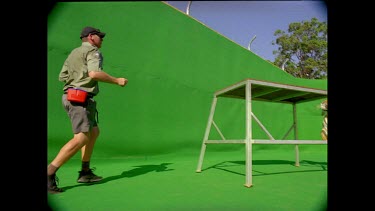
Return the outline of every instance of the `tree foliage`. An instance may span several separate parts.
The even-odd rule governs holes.
[[[311,21],[296,22],[289,24],[288,33],[285,32],[279,29],[275,31],[274,36],[277,36],[276,41],[272,41],[272,45],[279,45],[278,50],[273,51],[273,53],[276,57],[273,63],[283,69],[288,73],[296,77],[312,79],[326,79],[328,71],[327,66],[327,22],[319,22],[317,18],[312,18]]]

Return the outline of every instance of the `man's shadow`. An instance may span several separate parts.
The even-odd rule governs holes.
[[[83,183],[76,185],[63,187],[62,189],[65,191],[76,187],[82,186],[86,186],[102,184],[115,180],[125,178],[125,177],[129,178],[133,177],[138,176],[152,172],[160,172],[171,171],[175,169],[168,169],[168,165],[173,164],[171,163],[162,163],[159,165],[145,165],[133,166],[137,168],[126,171],[123,172],[119,175],[110,176],[102,179],[101,181],[92,183]]]

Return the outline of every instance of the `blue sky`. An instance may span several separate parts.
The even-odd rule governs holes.
[[[310,21],[313,17],[317,18],[320,22],[327,22],[327,6],[325,1],[314,1],[192,1],[190,6],[189,15],[201,22],[208,27],[247,49],[252,38],[256,36],[250,47],[251,51],[264,59],[269,60],[273,62],[275,57],[272,52],[279,46],[272,45],[272,41],[276,40],[274,33],[278,28],[287,32],[290,23],[295,22]],[[165,1],[170,5],[185,13],[188,5],[188,1]]]

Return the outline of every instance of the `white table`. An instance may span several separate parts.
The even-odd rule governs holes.
[[[295,165],[299,167],[299,155],[298,144],[327,144],[327,140],[298,140],[298,136],[296,112],[296,104],[314,100],[327,98],[327,91],[325,90],[283,84],[251,79],[246,79],[220,90],[216,91],[214,95],[206,129],[201,149],[200,155],[196,172],[200,173],[201,171],[206,148],[208,144],[245,144],[246,149],[246,178],[245,187],[252,187],[252,144],[295,144]],[[218,97],[236,98],[245,99],[246,101],[246,135],[245,139],[237,140],[227,140],[213,120]],[[283,103],[291,104],[293,107],[293,124],[285,135],[283,139],[279,140],[275,140],[255,115],[252,111],[252,101],[259,101]],[[251,123],[252,118],[256,121],[269,138],[270,139],[262,140],[253,139],[252,134],[252,127]],[[213,125],[223,140],[208,140],[209,136],[212,124]],[[284,140],[293,129],[295,135],[294,140]]]

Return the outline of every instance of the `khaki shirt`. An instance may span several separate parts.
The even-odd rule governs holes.
[[[76,88],[84,90],[94,95],[98,95],[99,91],[98,81],[93,80],[88,74],[91,71],[103,71],[102,65],[103,61],[103,57],[100,51],[96,46],[92,45],[88,42],[83,42],[81,46],[73,50],[69,55],[65,61],[59,75],[59,81],[66,83],[63,88],[64,92],[69,88]]]

